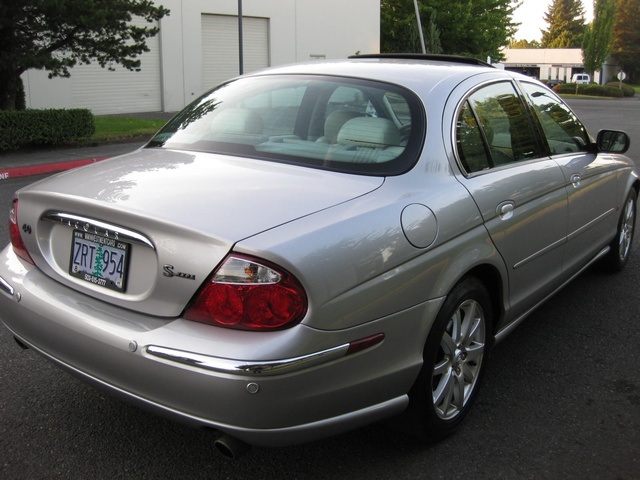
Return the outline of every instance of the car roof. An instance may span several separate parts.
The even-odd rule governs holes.
[[[346,59],[326,60],[319,60],[275,67],[260,71],[250,75],[306,74],[317,75],[342,76],[375,80],[398,84],[417,89],[430,89],[445,80],[459,82],[466,78],[483,73],[492,73],[498,76],[503,71],[481,61],[468,57],[441,55],[395,54],[376,54],[374,55],[360,55],[352,56]]]
[[[382,53],[378,54],[360,54],[347,57],[350,59],[404,59],[437,62],[443,62],[461,64],[484,66],[494,68],[490,64],[472,57],[457,55],[431,54],[401,53]]]

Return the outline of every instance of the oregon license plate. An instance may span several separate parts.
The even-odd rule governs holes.
[[[81,230],[74,230],[69,271],[70,275],[96,285],[120,292],[124,292],[126,285],[127,269],[130,245],[125,242]]]

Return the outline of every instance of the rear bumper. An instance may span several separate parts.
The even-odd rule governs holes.
[[[429,302],[385,318],[346,330],[320,331],[301,325],[279,332],[259,333],[228,330],[176,319],[149,317],[106,304],[76,292],[48,278],[38,270],[22,263],[8,247],[0,256],[0,318],[14,336],[59,366],[102,389],[151,410],[190,425],[214,428],[255,445],[287,445],[329,436],[358,427],[401,412],[408,403],[407,393],[421,368],[423,342],[440,302]],[[380,333],[384,333],[384,341],[362,352],[344,356],[345,344]]]
[[[226,433],[253,445],[278,446],[295,444],[331,436],[375,422],[402,412],[408,406],[408,395],[402,395],[384,402],[334,417],[303,424],[279,428],[263,428],[259,429],[227,424],[201,417],[197,417],[119,388],[105,382],[63,362],[31,344],[23,338],[12,332],[17,339],[24,344],[42,355],[50,361],[75,376],[101,390],[105,391],[114,396],[173,420],[197,428],[207,427]]]

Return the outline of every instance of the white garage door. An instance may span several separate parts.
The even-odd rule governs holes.
[[[150,52],[145,52],[139,57],[141,61],[141,71],[130,71],[118,65],[113,66],[116,71],[111,71],[106,68],[101,68],[98,64],[78,65],[72,69],[71,73],[73,106],[79,108],[90,108],[94,114],[108,114],[162,111],[161,67],[160,60],[160,44],[159,34],[146,40]],[[134,23],[146,26],[144,19]]]
[[[202,14],[203,88],[207,90],[230,78],[239,74],[238,16],[231,16]],[[243,17],[243,60],[244,74],[269,66],[269,20],[265,18]]]

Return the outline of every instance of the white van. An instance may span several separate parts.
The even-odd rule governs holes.
[[[581,84],[587,84],[591,82],[591,79],[589,74],[585,73],[577,73],[572,76],[572,83]]]

